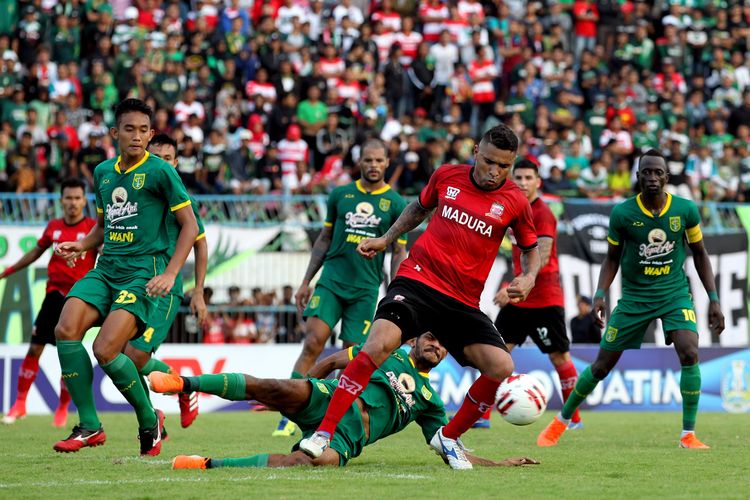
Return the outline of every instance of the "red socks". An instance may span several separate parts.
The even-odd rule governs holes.
[[[569,361],[561,365],[555,367],[561,382],[561,389],[563,397],[563,402],[567,401],[569,396],[573,390],[577,381],[578,377],[577,371],[572,361]],[[574,424],[580,422],[580,416],[579,411],[577,408],[572,416],[571,420]]]
[[[348,365],[339,378],[338,386],[332,397],[325,415],[317,430],[328,434],[332,437],[338,424],[347,411],[369,383],[370,378],[378,366],[366,352],[360,351],[357,355]]]
[[[502,381],[481,375],[470,388],[459,410],[450,421],[443,429],[443,435],[447,438],[452,439],[456,439],[472,427],[475,422],[486,412],[491,409],[494,404],[498,387]]]
[[[60,397],[58,409],[67,409],[71,400],[70,394],[68,391],[64,381],[61,376],[60,383]]]
[[[17,401],[25,401],[30,388],[36,378],[39,368],[39,358],[30,356],[27,355],[24,359],[19,370],[19,375],[17,385]]]

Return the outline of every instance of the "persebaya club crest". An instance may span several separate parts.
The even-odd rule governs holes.
[[[144,173],[140,173],[142,174],[135,174],[133,178],[132,185],[133,189],[139,190],[144,186],[146,174]]]
[[[383,198],[379,201],[379,209],[382,211],[387,212],[390,208],[391,204],[391,200]]]
[[[681,227],[681,218],[678,216],[674,217],[670,217],[669,220],[669,225],[670,229],[672,232],[676,232],[680,231]]]

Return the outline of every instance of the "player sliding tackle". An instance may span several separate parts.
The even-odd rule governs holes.
[[[540,266],[540,259],[530,205],[519,188],[507,179],[517,154],[518,140],[513,131],[503,124],[489,130],[474,150],[474,165],[442,165],[433,175],[417,201],[411,203],[383,237],[364,239],[357,250],[368,259],[383,251],[401,235],[417,227],[434,211],[426,231],[416,242],[408,258],[403,262],[378,307],[370,335],[360,351],[343,373],[324,418],[314,434],[300,443],[300,449],[313,458],[321,457],[329,446],[339,423],[354,402],[366,388],[372,375],[404,341],[430,330],[460,364],[480,369],[481,375],[470,389],[460,409],[447,425],[437,430],[429,444],[455,469],[471,469],[472,464],[458,438],[472,426],[486,410],[492,406],[500,383],[513,372],[513,363],[502,338],[492,322],[479,308],[479,298],[507,228],[512,227],[521,253],[522,273],[515,277],[508,288],[509,299],[515,303],[524,300],[532,289]]]
[[[694,433],[701,387],[701,377],[698,361],[698,334],[692,297],[684,269],[686,241],[691,250],[696,269],[709,298],[709,327],[716,336],[724,330],[724,322],[709,257],[703,244],[698,209],[692,201],[673,196],[663,190],[669,176],[664,155],[652,149],[641,156],[638,171],[638,181],[642,193],[616,206],[610,215],[607,256],[602,266],[592,312],[600,328],[604,326],[605,296],[620,267],[622,267],[622,297],[613,311],[601,342],[597,360],[582,372],[573,392],[566,401],[562,410],[538,437],[538,446],[554,446],[568,426],[575,410],[615,366],[624,350],[640,348],[646,328],[655,319],[661,319],[667,344],[673,343],[681,365],[680,390],[683,400],[683,429],[679,444],[683,448],[710,448],[696,438]]]
[[[401,349],[392,352],[379,369],[373,372],[370,383],[344,415],[339,425],[339,431],[324,452],[318,458],[311,458],[296,448],[288,455],[263,453],[242,458],[213,459],[197,456],[177,456],[172,463],[174,469],[199,469],[229,467],[286,467],[304,465],[325,465],[344,466],[351,459],[360,455],[365,446],[398,432],[414,421],[422,428],[423,435],[428,443],[447,420],[443,403],[429,381],[429,371],[440,363],[448,353],[430,332],[409,341],[412,350],[408,353]],[[285,380],[262,379],[236,373],[183,377],[154,372],[149,377],[153,391],[165,393],[196,391],[206,392],[230,400],[255,400],[280,412],[298,425],[307,437],[317,428],[337,386],[337,380],[323,380],[333,370],[345,368],[360,350],[361,345],[333,354],[313,367],[308,380],[295,379]],[[467,454],[467,459],[475,464],[489,466],[513,466],[539,463],[530,458],[513,458],[497,462]]]

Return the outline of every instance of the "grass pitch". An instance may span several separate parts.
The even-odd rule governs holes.
[[[452,471],[426,447],[416,424],[399,435],[393,436],[366,448],[362,456],[350,462],[346,468],[228,469],[201,471],[171,471],[171,458],[178,454],[199,454],[216,458],[246,456],[262,452],[286,453],[296,438],[270,438],[279,415],[272,413],[239,412],[202,414],[190,429],[180,429],[178,416],[169,414],[166,422],[170,437],[159,458],[139,458],[135,417],[131,414],[104,414],[102,419],[108,438],[106,445],[66,455],[54,453],[50,446],[69,432],[51,428],[51,416],[26,418],[12,426],[0,426],[0,498],[180,498],[411,498],[579,498],[747,498],[750,493],[750,415],[699,414],[699,437],[712,446],[711,450],[684,450],[676,448],[681,421],[678,413],[609,413],[583,412],[585,430],[567,432],[557,447],[544,449],[535,447],[535,437],[554,414],[548,411],[537,424],[516,428],[494,415],[491,430],[470,430],[464,441],[476,454],[495,459],[526,455],[540,460],[542,465],[513,468],[477,468],[467,472]]]

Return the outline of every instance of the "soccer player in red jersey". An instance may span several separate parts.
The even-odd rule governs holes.
[[[46,344],[56,345],[54,329],[59,318],[66,295],[74,283],[80,279],[94,266],[96,259],[96,252],[87,252],[70,267],[66,260],[54,253],[49,259],[46,295],[34,324],[29,349],[20,368],[17,386],[17,398],[8,413],[2,419],[3,424],[13,424],[18,419],[26,416],[26,400],[28,392],[35,379],[39,369],[39,361]],[[86,204],[85,184],[77,179],[67,179],[61,185],[61,200],[64,216],[50,221],[36,245],[0,275],[0,280],[25,268],[40,258],[50,246],[56,247],[60,242],[74,241],[84,238],[96,222],[93,218],[87,217],[82,213]],[[60,402],[54,416],[53,425],[57,427],[66,426],[70,396],[61,378]]]
[[[537,165],[524,158],[516,164],[513,170],[513,180],[525,194],[532,208],[533,219],[537,234],[541,263],[541,269],[536,279],[535,286],[525,301],[513,305],[505,287],[501,288],[496,295],[495,303],[501,307],[495,323],[511,352],[516,345],[523,344],[527,337],[531,337],[542,352],[548,355],[560,378],[563,401],[567,400],[577,381],[577,371],[569,353],[570,344],[565,325],[563,292],[560,282],[556,243],[557,239],[557,221],[554,215],[538,193],[541,183]],[[522,274],[521,251],[515,244],[513,250],[513,260],[514,274]],[[577,409],[572,418],[570,428],[578,428],[582,426]]]
[[[501,336],[490,319],[479,308],[479,298],[507,228],[511,226],[522,254],[521,261],[524,272],[513,280],[507,289],[511,302],[516,303],[525,299],[533,287],[540,267],[540,259],[531,208],[522,191],[507,178],[516,158],[518,139],[511,129],[504,125],[499,125],[487,131],[474,151],[474,165],[442,165],[433,175],[417,201],[410,204],[383,237],[365,239],[359,244],[358,252],[369,259],[382,252],[401,235],[417,227],[432,213],[432,218],[426,230],[415,243],[408,258],[403,262],[385,297],[379,304],[369,336],[362,349],[343,372],[324,418],[314,434],[300,442],[300,449],[315,459],[326,450],[341,418],[366,387],[373,372],[405,341],[429,330],[460,364],[477,368],[482,373],[469,390],[460,409],[447,425],[438,430],[429,444],[454,469],[472,469],[459,438],[494,404],[497,388],[513,371],[513,361]]]

